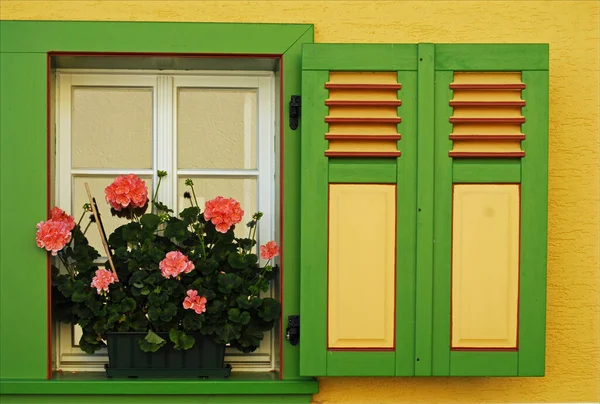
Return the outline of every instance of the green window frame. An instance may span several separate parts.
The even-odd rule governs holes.
[[[223,381],[197,381],[183,380],[146,382],[51,378],[49,362],[52,347],[48,332],[49,313],[47,259],[43,251],[36,251],[32,236],[35,223],[45,217],[50,207],[50,163],[48,159],[50,121],[48,116],[50,56],[54,53],[70,53],[108,55],[129,54],[174,56],[195,56],[267,57],[279,58],[282,83],[280,90],[283,188],[281,189],[283,233],[283,319],[299,312],[299,237],[296,231],[299,221],[299,170],[300,148],[298,133],[289,128],[286,116],[291,95],[300,93],[300,60],[302,43],[313,43],[314,27],[308,24],[157,23],[141,22],[0,21],[1,153],[1,194],[16,196],[3,199],[0,209],[1,230],[0,311],[2,322],[0,338],[0,392],[6,400],[28,402],[64,402],[83,399],[59,395],[95,394],[162,395],[158,400],[164,400],[169,395],[200,395],[227,402],[280,402],[283,395],[292,402],[309,402],[312,394],[319,390],[315,379],[298,377],[299,347],[282,343],[283,380],[273,375],[251,376]],[[15,310],[15,306],[26,295],[36,297],[29,301],[27,310]],[[27,394],[39,394],[32,398]]]

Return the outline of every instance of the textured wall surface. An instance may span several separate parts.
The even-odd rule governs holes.
[[[0,12],[1,19],[54,20],[168,21],[311,23],[315,25],[316,42],[407,43],[429,42],[444,43],[550,43],[550,132],[549,229],[546,378],[322,378],[320,385],[321,392],[313,398],[315,403],[423,403],[588,402],[600,402],[600,380],[599,193],[599,3],[594,1],[278,1],[21,1],[1,0]]]

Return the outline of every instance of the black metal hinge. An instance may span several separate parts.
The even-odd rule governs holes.
[[[294,130],[298,129],[300,114],[301,116],[301,96],[297,95],[292,95],[289,105],[289,124],[291,129]]]
[[[299,341],[300,329],[300,315],[292,315],[288,317],[288,326],[286,329],[286,339],[293,345],[297,345]]]

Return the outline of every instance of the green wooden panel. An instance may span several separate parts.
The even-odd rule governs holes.
[[[415,357],[414,353],[415,299],[415,262],[417,146],[417,98],[418,84],[416,68],[416,46],[320,44],[316,46],[303,46],[302,185],[301,263],[302,268],[301,339],[301,375],[334,376],[414,375]],[[383,352],[363,351],[327,351],[327,213],[328,183],[398,183],[397,247],[396,306],[396,351]],[[396,71],[402,89],[397,93],[404,103],[397,109],[403,121],[397,126],[403,137],[398,143],[403,155],[397,159],[352,158],[348,159],[327,159],[323,157],[328,145],[323,135],[328,131],[324,119],[328,111],[324,103],[328,95],[324,86],[330,71]],[[323,370],[322,355],[326,357],[326,366]],[[323,170],[323,164],[328,164],[328,171]]]
[[[282,268],[283,299],[282,312],[283,329],[285,330],[288,316],[300,314],[300,237],[298,229],[300,228],[300,139],[299,134],[302,128],[295,130],[290,129],[286,118],[281,139],[284,154],[279,156],[283,167],[283,181],[280,185],[280,194],[282,210],[282,233],[280,233]],[[285,102],[293,95],[301,93],[301,72],[300,68],[302,43],[313,42],[313,30],[311,29],[299,38],[283,55],[283,67],[284,83],[282,105],[284,109],[284,117],[289,117],[289,102]],[[293,378],[299,376],[300,345],[294,346],[283,340],[283,357],[280,362],[283,378]]]
[[[300,362],[300,374],[308,376],[321,376],[327,374],[327,360],[326,356],[327,338],[327,251],[328,241],[327,237],[328,215],[328,162],[323,152],[327,149],[327,142],[324,137],[328,127],[323,118],[328,114],[325,103],[328,93],[324,86],[329,76],[328,71],[302,71],[302,101],[304,106],[302,114],[301,163],[301,212],[300,235],[301,299],[300,304],[301,322],[300,345],[301,349]]]
[[[50,51],[99,52],[199,53],[282,54],[300,37],[306,32],[313,30],[313,26],[306,24],[259,24],[213,23],[157,22],[99,22],[77,21],[0,21],[0,51],[5,52],[46,52]]]
[[[416,287],[415,376],[431,376],[432,332],[433,267],[434,167],[434,113],[432,101],[434,97],[434,44],[419,44],[418,49],[418,106],[417,119],[418,131],[417,150],[417,201],[416,266]]]
[[[116,395],[104,396],[91,396],[77,395],[73,396],[57,395],[53,396],[31,395],[8,395],[0,397],[2,404],[75,404],[88,403],[93,404],[97,403],[126,404],[172,403],[217,404],[266,404],[270,403],[277,404],[281,403],[298,404],[306,404],[310,403],[312,399],[312,395],[266,395],[244,396],[227,395],[215,396],[201,396],[197,395],[181,396],[162,396],[134,395],[120,396]]]
[[[435,46],[435,70],[466,71],[498,71],[547,70],[549,66],[549,48],[547,44],[441,44]]]
[[[436,164],[434,286],[434,313],[433,374],[459,376],[540,376],[544,374],[545,297],[545,279],[547,223],[548,81],[547,71],[527,71],[528,69],[547,69],[547,45],[436,45]],[[516,183],[521,182],[521,233],[519,351],[450,351],[451,229],[452,183]],[[522,146],[527,155],[522,159],[457,159],[452,162],[447,153],[451,145],[447,138],[452,129],[448,120],[452,112],[447,102],[452,98],[449,84],[453,79],[453,69],[467,71],[487,70],[492,71],[523,70],[523,80],[527,86],[522,95],[528,105],[522,110],[527,119],[522,129],[528,131]]]
[[[331,159],[329,162],[329,181],[332,183],[396,183],[396,161],[393,159],[345,159]]]
[[[453,72],[435,71],[435,148],[434,235],[435,239],[434,250],[433,313],[432,376],[446,376],[450,374],[450,355],[449,350],[451,325],[450,320],[451,284],[452,213],[452,159],[447,155],[452,146],[449,135],[452,131],[452,126],[449,121],[452,111],[448,101],[453,98],[449,85],[453,80]]]
[[[545,365],[546,262],[547,258],[548,184],[548,72],[523,72],[523,80],[527,86],[522,95],[528,104],[523,110],[527,122],[522,125],[523,133],[527,136],[522,145],[527,156],[522,160],[521,212],[520,293],[519,350],[519,376],[543,376]]]
[[[394,376],[395,372],[395,352],[369,352],[347,351],[329,351],[327,354],[327,376]]]
[[[2,224],[0,232],[1,247],[0,262],[0,316],[2,323],[0,330],[0,379],[42,379],[47,377],[47,255],[35,245],[36,223],[45,219],[48,212],[46,199],[46,54],[21,53],[17,54],[2,54],[0,60],[0,104],[2,108],[0,115],[0,192],[2,196],[0,208],[0,220]],[[23,307],[23,302],[27,297],[27,304]]]
[[[399,126],[399,131],[403,137],[399,142],[399,148],[403,154],[398,160],[397,168],[398,174],[397,198],[398,208],[397,212],[396,301],[396,376],[414,376],[415,362],[415,289],[416,235],[417,154],[417,71],[399,71],[398,76],[398,82],[402,84],[402,88],[399,92],[399,98],[403,103],[399,110],[402,121]]]
[[[34,381],[30,380],[0,381],[0,394],[5,395],[23,394],[56,395],[153,395],[161,396],[172,395],[182,398],[188,395],[250,395],[313,394],[318,392],[318,383],[315,379],[293,380],[279,380],[278,374],[262,372],[233,372],[229,379],[156,379],[152,380],[142,379],[118,379],[108,380],[104,372],[77,372],[79,373],[55,376],[53,380],[44,380]]]
[[[306,44],[303,49],[302,69],[307,70],[376,71],[417,70],[417,45],[391,44]]]
[[[516,376],[518,371],[518,352],[513,351],[509,352],[497,351],[452,351],[450,355],[451,371],[451,376]]]
[[[500,159],[457,159],[453,161],[452,170],[452,179],[454,183],[518,183],[521,179],[521,159],[508,159],[504,160]]]

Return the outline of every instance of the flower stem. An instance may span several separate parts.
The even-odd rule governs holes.
[[[158,178],[158,182],[157,187],[154,194],[152,201],[152,203],[155,203],[162,180],[162,176],[159,176]]]
[[[75,280],[73,271],[72,270],[60,253],[57,254],[57,255],[60,260],[63,264],[67,270],[70,276],[73,281]]]
[[[202,254],[203,258],[207,258],[206,255],[206,249],[205,247],[203,226],[200,224],[199,224],[196,231],[199,238],[202,250]]]
[[[83,212],[77,223],[77,226],[80,226],[81,222],[86,214],[88,213],[88,211],[84,206]]]
[[[192,187],[194,186],[191,186],[192,192],[194,198],[194,202],[195,202],[197,208],[200,209],[199,206],[195,192],[194,188]]]
[[[83,232],[84,237],[86,233],[90,226],[92,222],[91,220],[90,220],[87,225]]]

